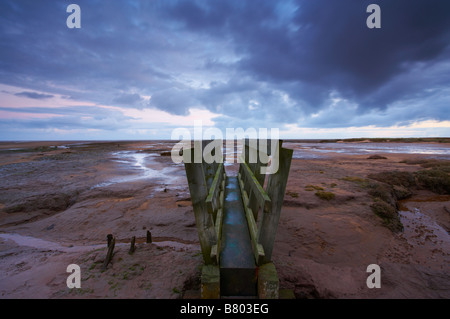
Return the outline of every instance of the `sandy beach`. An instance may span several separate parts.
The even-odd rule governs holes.
[[[0,143],[0,298],[186,298],[198,296],[200,272],[202,261],[196,226],[183,164],[174,164],[167,154],[175,143],[168,141],[115,142],[36,142]],[[284,147],[295,149],[274,249],[273,260],[280,278],[280,288],[292,290],[296,298],[450,298],[450,197],[448,181],[450,162],[450,143],[309,143],[285,140]],[[369,289],[366,284],[367,268],[371,263],[381,266],[381,289]],[[81,289],[69,289],[66,285],[68,264],[78,264],[81,268]],[[109,233],[117,237],[115,255],[105,271],[101,269],[107,252],[106,237]],[[136,252],[128,254],[132,236],[136,237]],[[235,174],[236,165],[226,165],[228,175]],[[151,231],[153,243],[146,243],[146,232]]]

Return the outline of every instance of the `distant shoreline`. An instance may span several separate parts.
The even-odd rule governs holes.
[[[286,142],[301,143],[450,143],[450,137],[425,137],[403,138],[394,138],[384,137],[382,138],[349,138],[327,139],[281,139]],[[164,139],[151,139],[147,140],[30,140],[8,141],[0,141],[0,148],[6,144],[42,143],[46,145],[50,143],[57,146],[69,143],[72,144],[112,143],[119,143],[150,142],[165,142],[170,141],[177,142],[176,140]]]

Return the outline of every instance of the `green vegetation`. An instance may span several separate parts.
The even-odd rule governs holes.
[[[398,205],[398,200],[405,198],[412,194],[401,186],[395,186],[389,185],[385,183],[380,183],[374,182],[369,184],[368,189],[368,194],[372,196],[375,202],[370,206],[372,210],[377,216],[381,217],[385,226],[393,232],[398,232],[403,231],[403,226],[401,222],[397,211]]]
[[[378,155],[372,155],[367,158],[368,159],[373,159],[377,160],[382,159],[387,159],[386,157]]]
[[[420,185],[425,188],[429,190],[438,194],[450,194],[450,175],[444,170],[436,168],[427,170],[423,170],[416,173],[417,179]]]
[[[426,189],[438,194],[450,194],[450,161],[438,161],[434,160],[430,161],[422,161],[410,161],[405,163],[412,165],[415,164],[419,164],[426,169],[418,171],[414,173],[409,172],[389,171],[375,174],[371,174],[367,177],[393,186],[400,186],[407,189],[416,188]],[[397,187],[397,191],[402,190]]]
[[[409,172],[399,171],[384,171],[386,172],[382,172],[375,174],[370,174],[367,176],[371,179],[391,185],[395,185],[399,186],[408,187],[408,188],[416,185],[414,174]]]
[[[321,199],[326,200],[330,200],[335,198],[335,194],[331,192],[319,191],[318,191],[314,194]]]
[[[293,198],[298,198],[299,196],[299,194],[295,192],[289,191],[287,191],[286,194]]]
[[[411,189],[425,189],[438,194],[450,194],[450,161],[434,160],[426,160],[420,159],[418,160],[406,160],[401,162],[410,165],[419,165],[425,169],[413,173],[404,171],[387,171],[368,175],[369,178],[375,181],[367,184],[368,192],[374,199],[374,203],[370,206],[374,212],[383,219],[383,223],[394,232],[401,231],[403,228],[397,212],[398,205],[398,201],[409,197],[412,194]]]
[[[359,186],[364,188],[368,186],[370,182],[369,181],[369,180],[359,177],[355,176],[347,176],[343,178],[341,178],[341,180],[350,182],[358,184]]]
[[[93,289],[89,288],[79,288],[75,289],[70,289],[70,293],[79,295],[83,295],[89,293],[93,293],[94,291]]]
[[[312,185],[307,185],[306,187],[305,185],[305,190],[308,191],[315,191],[313,190],[319,191],[323,191],[324,189],[323,187]]]
[[[398,232],[403,231],[403,225],[400,220],[396,207],[393,206],[382,200],[375,199],[374,203],[370,206],[375,214],[382,218],[383,224],[393,232]]]
[[[378,216],[383,219],[383,224],[393,232],[398,232],[403,230],[403,226],[397,213],[398,201],[411,195],[410,191],[401,184],[409,185],[411,176],[402,172],[380,172],[382,173],[369,175],[370,179],[366,179],[356,176],[347,176],[341,179],[342,180],[354,183],[367,190],[368,194],[375,200],[371,206],[373,212]]]
[[[180,290],[175,287],[173,289],[172,287],[172,292],[176,294],[182,293],[180,291]]]
[[[377,199],[381,200],[386,203],[393,207],[395,209],[397,199],[396,198],[394,194],[392,186],[382,183],[384,184],[378,183],[371,183],[369,187],[368,194]]]

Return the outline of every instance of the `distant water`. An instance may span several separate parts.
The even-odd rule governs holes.
[[[105,182],[96,185],[92,188],[105,187],[114,184],[135,181],[145,179],[163,179],[166,184],[172,184],[177,182],[178,176],[173,175],[177,168],[172,167],[165,167],[159,170],[150,167],[152,163],[152,157],[161,156],[158,154],[141,153],[134,151],[122,151],[113,153],[112,154],[115,162],[127,169],[132,168],[135,173],[127,175],[128,176],[115,177]]]
[[[377,154],[387,153],[404,154],[413,154],[430,155],[430,157],[438,156],[440,158],[450,159],[450,145],[429,144],[423,143],[295,143],[285,142],[283,146],[294,149],[294,153],[293,157],[303,159],[326,158],[328,153],[338,153],[352,155]]]

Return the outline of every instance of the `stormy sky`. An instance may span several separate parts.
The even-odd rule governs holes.
[[[396,136],[450,136],[450,0],[298,0],[276,1],[250,0],[207,0],[201,1],[175,0],[102,0],[1,0],[0,5],[0,140],[17,140],[56,139],[67,140],[104,139],[170,139],[174,127],[193,127],[196,120],[209,127],[226,128],[278,128],[284,138],[324,138]],[[81,7],[81,29],[68,29],[66,7],[73,2]],[[373,2],[381,7],[381,29],[368,29],[366,7]]]

